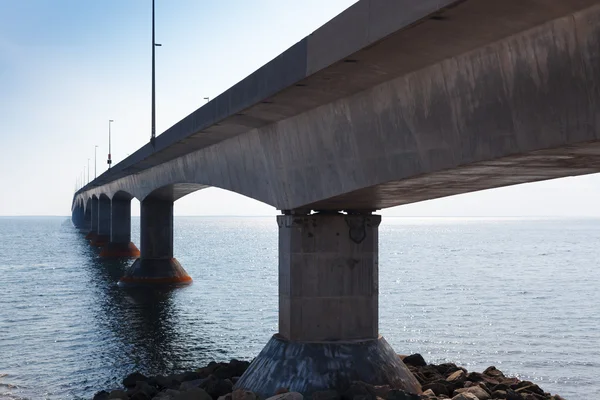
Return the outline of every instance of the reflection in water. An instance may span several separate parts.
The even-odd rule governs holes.
[[[179,291],[187,289],[183,287],[173,287],[153,288],[145,287],[125,288],[118,285],[118,281],[131,264],[133,260],[105,259],[98,257],[96,252],[91,256],[87,265],[91,273],[93,287],[95,291],[96,305],[93,310],[96,314],[94,319],[101,331],[114,333],[114,337],[109,340],[109,349],[117,350],[120,354],[107,354],[107,349],[102,349],[102,358],[112,360],[113,368],[111,372],[114,378],[118,380],[133,371],[140,371],[147,374],[165,374],[198,366],[189,364],[193,357],[187,353],[191,350],[184,345],[188,338],[186,334],[191,331],[192,320],[174,305],[174,299]],[[202,334],[202,345],[194,349],[201,351],[215,346],[208,333],[202,331],[203,324],[198,315],[194,315],[193,327],[196,335]]]

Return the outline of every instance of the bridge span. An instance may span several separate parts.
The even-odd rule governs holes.
[[[600,0],[362,0],[212,101],[193,112],[138,151],[75,193],[72,204],[73,223],[88,233],[93,243],[103,247],[101,256],[140,256],[121,280],[125,283],[184,283],[192,281],[173,255],[173,202],[194,191],[213,185],[265,202],[279,210],[279,331],[236,385],[269,396],[280,386],[307,393],[328,387],[344,387],[351,379],[390,385],[419,393],[420,386],[378,332],[378,228],[381,218],[373,213],[383,208],[462,193],[534,181],[600,172]],[[135,196],[141,203],[141,241],[139,252],[130,239],[130,201]]]

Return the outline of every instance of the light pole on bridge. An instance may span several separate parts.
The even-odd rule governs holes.
[[[111,155],[111,123],[115,121],[110,119],[109,120],[108,139],[109,139],[108,144],[108,161],[107,159],[108,169],[112,168],[111,167],[112,162]]]
[[[97,175],[97,151],[98,145],[95,145],[94,154],[94,165],[95,169],[94,170],[94,179],[96,179]]]
[[[155,47],[163,46],[155,42],[155,2],[156,1],[152,0],[152,72],[151,109],[151,137],[150,142],[152,146],[154,146],[156,133],[156,127],[155,104]]]
[[[88,158],[87,161],[88,161],[87,170],[87,182],[89,185],[90,179],[90,158]]]

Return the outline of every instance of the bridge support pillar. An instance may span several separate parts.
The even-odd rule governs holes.
[[[156,198],[147,198],[141,201],[141,217],[140,221],[141,235],[140,249],[142,254],[127,271],[120,281],[121,285],[156,284],[178,285],[191,283],[192,279],[173,256],[173,201]]]
[[[97,229],[97,233],[96,237],[89,242],[94,246],[100,247],[106,245],[110,240],[111,209],[111,201],[106,195],[101,195],[98,201],[98,209],[97,218],[98,224]]]
[[[131,199],[122,199],[114,198],[111,200],[110,241],[102,249],[100,253],[101,257],[115,258],[126,257],[136,257],[140,256],[140,251],[131,241]]]
[[[279,333],[273,337],[236,384],[236,388],[251,390],[265,397],[273,396],[277,388],[282,387],[305,394],[328,389],[345,390],[354,380],[379,385],[387,385],[415,393],[421,393],[420,385],[383,337],[378,335],[378,227],[382,217],[368,213],[356,214],[320,213],[309,215],[283,215],[277,217],[279,228]]]
[[[88,234],[87,234],[85,238],[91,241],[95,240],[95,239],[98,234],[98,197],[92,197],[90,204],[91,204],[90,211],[90,230]]]

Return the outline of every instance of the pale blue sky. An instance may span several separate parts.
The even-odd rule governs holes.
[[[114,119],[112,153],[115,164],[147,142],[150,129],[150,0],[0,0],[0,183],[0,215],[68,215],[76,177],[81,175],[89,159],[93,178],[94,144],[98,144],[98,172],[106,168],[108,119]],[[161,132],[203,104],[203,96],[213,98],[276,56],[352,4],[355,0],[252,1],[232,0],[156,0],[156,40],[164,46],[157,49],[157,132]],[[594,175],[505,188],[431,201],[382,211],[383,215],[450,215],[492,216],[513,215],[600,216],[597,204],[600,197],[600,176]],[[176,202],[175,211],[177,215],[274,215],[278,212],[271,207],[221,189],[208,189],[192,194]],[[139,214],[139,206],[134,199],[133,214]]]

